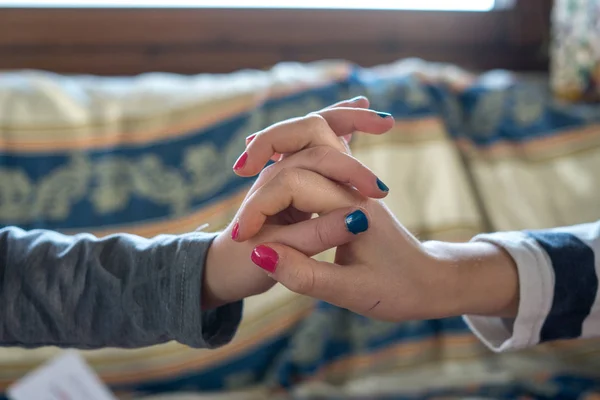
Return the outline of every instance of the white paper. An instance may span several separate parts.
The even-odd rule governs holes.
[[[102,382],[81,356],[76,351],[67,351],[27,375],[8,389],[8,397],[12,400],[117,400]]]

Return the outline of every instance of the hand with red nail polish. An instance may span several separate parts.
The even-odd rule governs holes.
[[[428,293],[425,283],[442,281],[446,276],[436,271],[421,244],[401,225],[380,201],[367,198],[351,187],[338,184],[330,178],[334,165],[316,163],[311,170],[292,166],[277,168],[312,156],[313,149],[306,149],[272,166],[273,176],[267,169],[257,181],[252,195],[246,199],[237,215],[236,241],[255,244],[250,257],[265,275],[281,283],[292,291],[321,299],[362,314],[378,318],[395,320],[400,315],[408,316],[408,311],[419,312],[414,303],[406,302],[407,310],[398,302],[402,294],[415,298],[411,293]],[[272,218],[290,208],[310,215],[317,213],[319,217],[283,226],[290,235],[284,239],[264,240],[265,229],[272,229]],[[336,247],[336,264],[319,262],[309,258],[316,253],[305,244],[312,241],[322,243],[321,250]],[[417,278],[423,272],[429,278],[420,283]],[[433,314],[444,314],[443,310],[432,309]],[[339,174],[348,170],[342,165]],[[330,149],[333,154],[344,154]]]
[[[334,153],[342,153],[351,158],[348,143],[353,132],[358,131],[374,134],[382,134],[390,130],[394,126],[394,121],[391,115],[363,108],[358,108],[357,105],[362,105],[362,100],[358,101],[346,102],[302,117],[281,122],[248,137],[246,141],[246,151],[238,158],[233,168],[236,174],[247,177],[256,175],[261,171],[269,160],[281,161],[302,150],[314,148],[328,148],[332,150],[324,153],[317,153],[311,164],[302,166],[308,169],[317,162],[325,162],[332,164],[338,160],[328,160],[329,157],[338,157]],[[382,198],[388,193],[377,186],[376,180],[370,179],[374,174],[365,166],[356,162],[355,174],[357,178],[350,181],[341,181],[355,186],[365,197]]]
[[[215,306],[264,292],[277,282],[298,293],[314,297],[370,317],[394,321],[437,318],[465,314],[513,316],[519,301],[514,289],[518,286],[513,260],[495,245],[480,243],[459,244],[455,245],[436,242],[421,243],[404,228],[378,197],[384,197],[388,189],[375,175],[350,156],[342,140],[320,139],[310,131],[322,127],[317,120],[322,117],[336,135],[345,135],[353,129],[363,130],[347,110],[326,109],[322,111],[308,124],[305,119],[290,121],[259,133],[248,140],[248,149],[235,170],[241,175],[251,174],[277,152],[283,154],[278,162],[263,170],[250,191],[231,226],[216,239],[209,252],[205,271],[206,304]],[[334,246],[336,250],[335,263],[318,262],[309,257]],[[311,140],[301,139],[302,133],[295,132],[296,124],[301,125]],[[392,121],[388,114],[374,113],[382,120]],[[484,261],[489,268],[479,268]],[[344,115],[350,119],[335,120]]]
[[[269,290],[276,282],[261,270],[257,269],[252,260],[263,263],[265,270],[269,271],[269,259],[274,266],[274,260],[268,256],[268,249],[254,249],[261,241],[276,241],[290,245],[308,255],[314,255],[356,239],[368,226],[368,212],[360,211],[364,217],[361,224],[348,216],[361,209],[361,203],[366,200],[361,191],[378,198],[387,195],[387,189],[369,169],[345,152],[334,150],[327,146],[310,146],[300,153],[287,155],[279,162],[265,169],[250,190],[244,202],[245,206],[240,211],[231,225],[215,239],[209,251],[205,269],[203,303],[203,308],[211,308]],[[274,204],[264,217],[254,218],[255,206],[265,197],[269,197],[272,190],[285,195],[288,203]],[[248,149],[235,164],[235,171],[243,171],[251,162],[254,152]],[[363,97],[358,100],[337,104],[344,110],[369,104]],[[336,119],[343,118],[344,114],[333,114],[327,117],[335,124],[345,124]],[[248,139],[249,147],[259,139],[260,134]],[[322,214],[320,218],[310,219],[314,213]],[[267,155],[266,162],[276,151]],[[347,135],[349,127],[342,131]],[[368,111],[370,119],[374,112]],[[293,126],[302,123],[299,119]],[[352,219],[355,223],[347,225]]]
[[[334,263],[316,261],[301,245],[302,240],[296,238],[296,242],[275,240],[267,241],[261,239],[262,234],[252,235],[254,231],[263,232],[257,224],[292,203],[302,210],[308,209],[320,195],[310,184],[302,185],[308,189],[293,193],[292,197],[281,191],[273,188],[278,186],[269,182],[259,189],[254,197],[243,205],[239,215],[240,230],[245,225],[254,227],[243,232],[243,240],[250,236],[250,242],[259,244],[253,249],[251,258],[264,274],[282,284],[292,291],[331,303],[369,317],[392,321],[438,318],[459,315],[463,312],[458,274],[452,268],[436,259],[431,252],[405,229],[379,200],[363,198],[363,201],[349,197],[341,200],[356,207],[348,206],[335,218],[343,219],[347,231],[361,233],[347,243],[337,247]],[[300,229],[303,224],[325,218],[332,214],[324,209],[318,218],[286,226],[288,230]]]
[[[380,200],[366,198],[352,188],[337,184],[317,172],[301,169],[285,169],[256,190],[244,203],[238,214],[236,246],[228,235],[221,235],[217,240],[223,259],[213,263],[215,272],[229,277],[225,286],[229,288],[235,287],[235,272],[222,266],[241,266],[243,256],[259,268],[245,270],[239,280],[239,286],[247,290],[250,284],[259,293],[272,286],[275,280],[297,293],[320,299],[369,317],[392,321],[439,318],[464,314],[512,316],[518,304],[516,272],[511,259],[494,245],[485,243],[447,244],[435,242],[421,243],[404,228]],[[272,224],[271,218],[292,205],[299,211],[320,214],[317,218],[286,225]],[[316,261],[310,256],[337,246],[334,263]],[[486,263],[485,272],[480,267],[481,259]]]
[[[232,225],[217,237],[209,250],[205,271],[204,307],[211,308],[269,290],[276,282],[252,263],[259,263],[267,273],[274,272],[276,261],[268,248],[256,247],[262,242],[276,242],[287,244],[307,255],[312,256],[352,241],[362,236],[369,226],[368,212],[360,207],[367,199],[356,190],[346,185],[340,185],[327,178],[328,171],[319,167],[314,171],[291,167],[278,170],[276,174],[255,190],[246,198]],[[312,148],[282,161],[283,166],[311,156]],[[314,213],[319,213],[321,217],[310,219]],[[347,173],[351,173],[352,168],[348,168]],[[281,213],[287,217],[281,219]]]
[[[360,109],[333,108],[302,118],[278,124],[255,135],[248,141],[247,158],[243,168],[237,168],[236,173],[245,176],[256,173],[274,153],[282,153],[284,158],[263,170],[238,214],[235,229],[235,240],[241,242],[260,243],[252,251],[251,260],[264,272],[293,291],[323,300],[371,317],[396,321],[418,318],[433,318],[461,314],[462,297],[457,280],[457,274],[426,245],[422,244],[408,232],[378,198],[384,197],[388,189],[372,172],[350,156],[347,147],[337,138],[356,130],[384,133],[394,123],[389,114]],[[262,241],[262,232],[274,224],[287,224],[286,229],[300,231],[304,224],[329,217],[336,207],[342,207],[347,231],[352,232],[350,226],[366,226],[367,232],[337,247],[335,263],[322,263],[308,257],[313,254],[304,247],[302,239]],[[309,220],[312,213],[320,214],[320,218]],[[334,198],[330,193],[338,193]]]
[[[319,173],[333,181],[346,184],[367,197],[380,198],[387,196],[389,189],[370,169],[351,156],[347,143],[355,130],[377,134],[384,133],[393,126],[393,119],[390,115],[366,109],[370,103],[363,96],[334,105],[318,112],[312,113],[305,117],[288,120],[251,135],[246,139],[247,149],[234,164],[234,171],[240,176],[250,176],[261,172],[260,177],[250,191],[249,196],[259,187],[287,169],[303,169]],[[288,224],[309,220],[312,214],[298,210],[295,206],[270,217],[268,222],[278,224]],[[241,229],[241,237],[237,235],[239,229],[235,229],[235,240],[245,240],[249,231],[247,225]],[[277,162],[261,171],[269,158]],[[302,150],[302,157],[294,154]]]
[[[244,201],[245,212],[240,211],[229,228],[216,239],[209,252],[205,280],[206,288],[203,303],[205,307],[211,307],[265,291],[275,283],[252,264],[249,255],[253,253],[256,261],[259,253],[251,251],[256,244],[276,238],[281,243],[286,243],[310,256],[356,239],[355,233],[350,232],[344,221],[349,214],[357,210],[366,199],[363,195],[381,198],[386,196],[388,189],[370,170],[349,154],[347,143],[353,131],[358,129],[378,134],[387,131],[393,124],[393,120],[366,109],[369,104],[366,98],[361,97],[336,104],[306,117],[287,121],[248,137],[246,143],[248,147],[234,165],[234,170],[244,177],[258,172],[271,157],[280,161],[263,170]],[[255,218],[254,204],[273,190],[286,194],[291,204],[266,216]],[[309,195],[307,201],[293,196],[303,191]],[[310,219],[314,212],[322,214],[322,218]],[[284,134],[287,139],[279,140]]]
[[[304,171],[308,174],[295,183],[295,178],[287,173],[273,179],[245,201],[244,211],[232,225],[215,239],[209,250],[205,268],[203,291],[203,308],[208,309],[239,300],[252,295],[263,293],[277,283],[267,274],[274,272],[277,261],[273,253],[267,248],[260,247],[259,243],[276,241],[287,244],[307,255],[312,256],[355,240],[368,230],[368,212],[360,208],[360,203],[364,199],[353,189],[338,185],[316,173],[309,171]],[[264,214],[275,216],[293,202],[300,212],[304,212],[310,215],[317,212],[322,213],[320,217],[289,224],[274,218],[267,218],[255,220],[245,218],[261,203],[269,209]],[[280,185],[290,185],[290,192],[282,191]],[[276,203],[262,201],[269,197],[279,199]],[[291,193],[291,197],[281,198],[277,193]],[[252,233],[253,226],[259,226],[260,232]],[[256,268],[255,264],[260,264],[263,270]],[[249,234],[253,236],[250,240],[246,238]],[[314,192],[322,195],[315,196]]]
[[[267,248],[252,249],[260,243],[274,241],[289,245],[306,255],[311,256],[357,239],[368,229],[369,212],[362,207],[369,200],[366,196],[381,198],[386,196],[388,189],[368,168],[351,156],[342,136],[351,134],[356,129],[382,134],[392,126],[393,120],[376,112],[357,107],[367,99],[342,103],[306,117],[279,124],[248,139],[248,149],[235,164],[235,172],[248,174],[263,167],[267,160],[276,153],[285,154],[280,161],[263,170],[251,189],[231,226],[216,239],[209,252],[205,280],[207,288],[205,305],[209,307],[263,292],[276,283],[252,264],[250,254],[255,262],[260,262],[268,273],[273,260]],[[312,214],[320,214],[319,218],[311,219]]]

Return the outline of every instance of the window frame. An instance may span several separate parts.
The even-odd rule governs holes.
[[[129,75],[152,71],[184,73],[224,73],[246,68],[265,68],[282,61],[297,61],[306,62],[324,59],[347,59],[363,66],[377,65],[408,57],[418,57],[433,61],[456,63],[467,68],[479,70],[498,68],[526,71],[543,71],[548,69],[547,45],[549,36],[551,2],[547,0],[519,0],[513,7],[485,12],[346,10],[232,9],[5,9],[0,12],[0,69],[42,69],[62,73],[85,73],[105,75]]]

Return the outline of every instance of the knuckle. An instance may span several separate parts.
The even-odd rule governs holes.
[[[271,164],[263,169],[260,174],[260,178],[266,179],[270,179],[275,176],[280,169],[279,165],[275,164]]]
[[[278,173],[278,177],[281,183],[289,189],[289,190],[294,191],[298,189],[302,186],[302,179],[301,174],[299,170],[295,168],[284,168]]]
[[[325,247],[332,245],[333,241],[333,237],[332,232],[330,228],[330,224],[326,224],[322,219],[316,219],[315,228],[315,232],[314,233],[319,243]]]
[[[307,131],[309,131],[312,138],[317,141],[312,144],[325,144],[329,147],[332,147],[342,152],[346,152],[346,147],[342,143],[330,126],[327,120],[321,114],[313,114],[306,117],[308,124]]]
[[[276,175],[277,170],[263,170],[259,175],[258,177],[252,186],[247,196],[248,199],[248,196],[253,194],[272,181],[272,180]]]
[[[294,292],[299,294],[306,295],[312,293],[314,289],[315,285],[315,277],[313,269],[309,268],[299,268],[290,274],[288,284],[288,289]]]
[[[305,117],[306,122],[311,130],[316,131],[321,131],[325,130],[329,131],[329,126],[326,120],[322,115],[315,113],[311,113]]]
[[[325,160],[329,158],[333,152],[333,149],[327,146],[317,146],[307,150],[307,157],[312,165],[319,165]]]

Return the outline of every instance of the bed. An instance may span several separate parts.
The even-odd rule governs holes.
[[[345,62],[335,61],[307,64],[285,63],[266,71],[247,70],[229,74],[188,76],[156,73],[130,77],[65,76],[36,70],[0,73],[0,224],[106,235],[117,231],[151,237],[160,233],[184,233],[208,223],[210,230],[219,230],[229,222],[251,182],[234,176],[230,167],[244,148],[244,137],[276,121],[308,113],[354,95],[368,95],[374,109],[391,112],[397,121],[393,131],[379,138],[357,134],[352,143],[354,155],[373,169],[392,188],[386,202],[402,222],[420,238],[461,241],[483,231],[542,228],[600,219],[600,111],[594,106],[562,103],[549,96],[546,81],[497,71],[475,76],[454,66],[411,59],[367,69]],[[594,399],[600,397],[600,340],[556,343],[521,352],[497,355],[484,348],[468,330],[460,318],[392,324],[370,320],[325,303],[318,303],[278,288],[248,300],[243,322],[233,343],[214,351],[192,350],[174,343],[138,350],[111,349],[81,352],[99,375],[120,398],[185,399],[226,398],[310,398],[321,399],[362,398],[379,399],[532,398]],[[34,350],[0,349],[0,385],[2,389],[60,351],[52,347]]]

